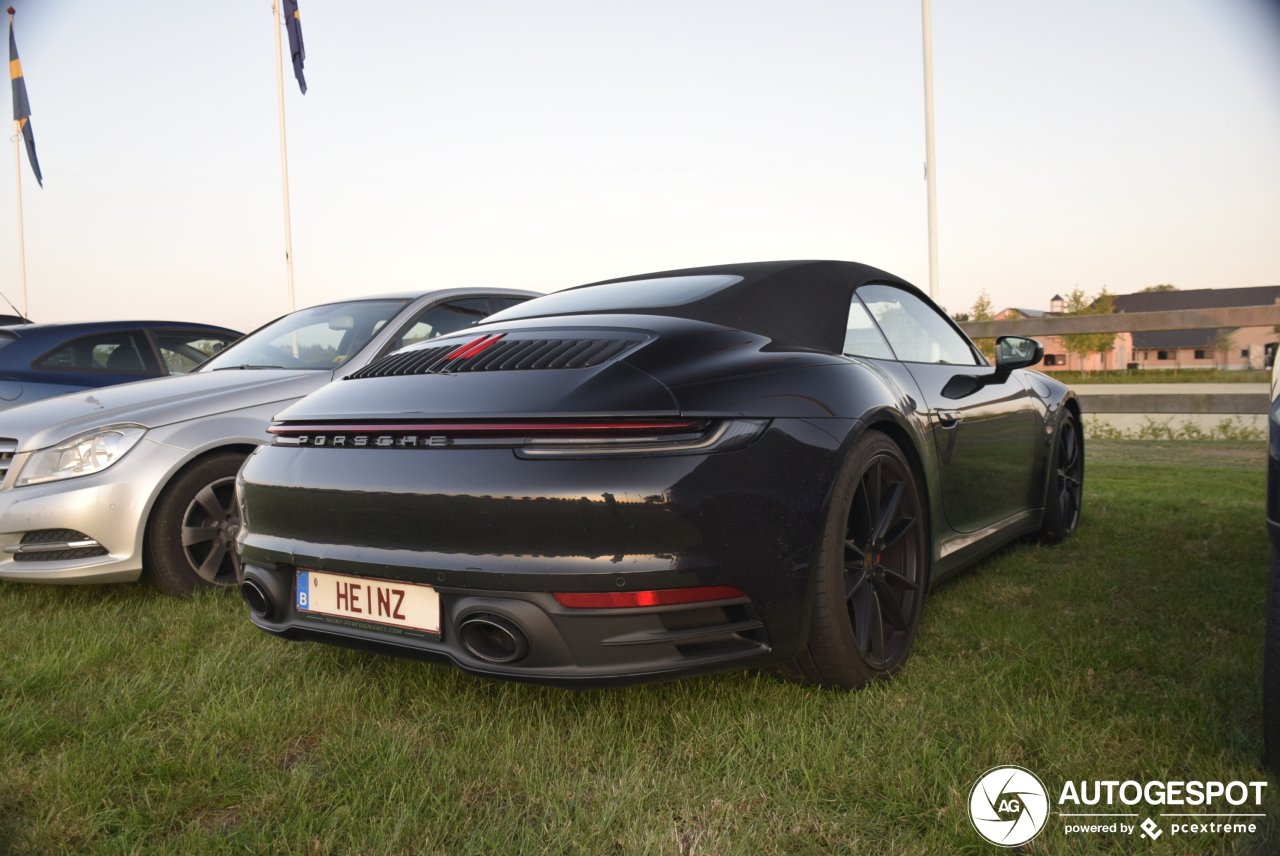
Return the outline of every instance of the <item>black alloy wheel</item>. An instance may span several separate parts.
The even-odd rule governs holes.
[[[242,453],[228,451],[211,454],[194,462],[176,476],[160,494],[148,523],[144,565],[147,575],[162,591],[175,596],[185,596],[200,588],[233,586],[239,583],[240,570],[234,545],[241,523],[235,499],[235,477],[246,456]]]
[[[815,593],[808,645],[796,660],[774,669],[784,679],[852,690],[876,679],[888,679],[902,667],[913,645],[929,580],[929,533],[918,478],[895,441],[879,431],[869,430],[853,445],[837,479],[816,563]]]
[[[914,528],[921,525],[918,495],[907,489],[912,477],[903,460],[881,453],[868,462],[854,494],[844,546],[844,596],[858,649],[868,666],[877,671],[891,670],[901,663],[914,636],[921,598],[921,539],[908,537]]]
[[[1083,439],[1079,422],[1069,410],[1064,416],[1058,428],[1054,446],[1044,517],[1040,533],[1041,539],[1051,543],[1063,540],[1075,531],[1080,521],[1083,497],[1084,458]]]

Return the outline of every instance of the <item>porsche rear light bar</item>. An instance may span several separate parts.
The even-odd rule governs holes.
[[[641,591],[573,592],[556,592],[552,595],[561,606],[580,609],[616,609],[675,605],[747,598],[745,593],[733,586],[702,586],[686,588]]]
[[[763,431],[770,420],[733,419],[714,422],[699,433],[664,437],[660,436],[624,438],[619,437],[559,436],[530,437],[524,445],[516,451],[517,456],[527,458],[571,458],[613,456],[654,456],[703,453],[739,449],[751,444]]]
[[[753,442],[768,424],[768,420],[649,419],[620,419],[590,420],[510,420],[404,423],[332,423],[274,424],[267,431],[275,436],[274,445],[307,447],[428,449],[449,448],[509,448],[521,458],[583,458],[617,456],[637,457],[718,452],[741,448]]]
[[[338,433],[418,432],[456,436],[476,434],[511,434],[569,436],[573,437],[688,432],[701,431],[707,424],[705,420],[669,420],[663,421],[620,420],[616,421],[502,421],[417,423],[279,424],[270,426],[267,432],[282,436],[295,436],[303,434]]]

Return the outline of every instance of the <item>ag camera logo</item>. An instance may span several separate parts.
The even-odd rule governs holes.
[[[975,783],[969,798],[969,814],[976,831],[990,843],[1004,847],[1014,847],[1031,840],[1043,829],[1049,814],[1049,802],[1045,786],[1035,774],[1024,768],[1016,766],[1000,766],[987,771]]]

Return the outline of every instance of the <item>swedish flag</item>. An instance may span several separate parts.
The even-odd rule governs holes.
[[[297,0],[283,0],[282,6],[295,76],[304,95],[307,90],[303,69],[305,55]]]
[[[14,10],[10,7],[8,11],[10,18],[9,41],[10,67],[14,120],[19,123],[25,143],[29,161],[38,182],[42,187],[42,176],[37,157],[30,119],[31,112],[14,34],[13,19]]]

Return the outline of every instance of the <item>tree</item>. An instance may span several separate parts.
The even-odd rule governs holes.
[[[994,313],[990,297],[984,289],[980,293],[967,316],[969,321],[985,321],[994,320]],[[994,360],[995,354],[995,339],[988,338],[974,340],[979,349],[990,359]]]
[[[1234,338],[1235,328],[1219,328],[1216,332],[1214,342],[1214,352],[1215,369],[1220,357],[1222,363],[1221,368],[1225,370],[1230,362],[1230,356]]]
[[[1064,316],[1107,315],[1114,313],[1114,297],[1104,286],[1097,296],[1090,300],[1082,289],[1077,288],[1072,291],[1065,303]],[[1077,355],[1082,361],[1089,355],[1095,353],[1104,353],[1114,348],[1116,333],[1086,333],[1080,334],[1064,335],[1060,337],[1066,350]]]
[[[1172,284],[1159,284],[1140,289],[1138,293],[1170,292],[1179,290],[1178,287]]]

